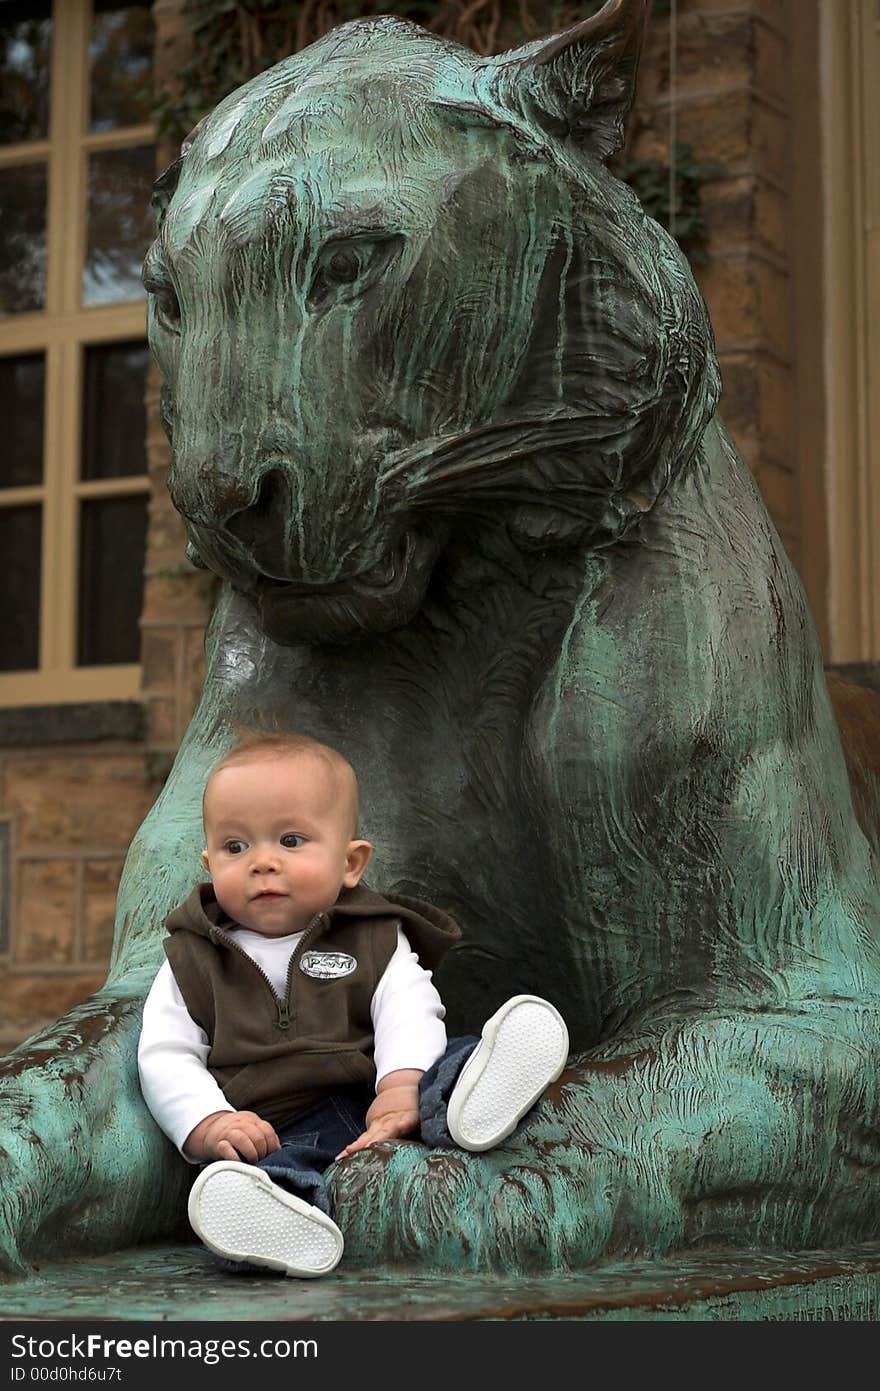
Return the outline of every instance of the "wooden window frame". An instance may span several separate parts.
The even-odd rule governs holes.
[[[839,663],[880,660],[880,333],[880,97],[876,76],[880,63],[880,0],[826,0],[819,7],[823,129],[822,133],[825,344],[826,480],[828,511],[830,660]]]
[[[119,127],[107,132],[89,133],[89,45],[92,21],[92,0],[53,0],[48,139],[0,147],[0,169],[46,160],[48,181],[47,220],[47,275],[45,308],[39,312],[15,314],[0,320],[0,356],[42,352],[45,356],[43,479],[40,485],[1,490],[0,506],[38,502],[43,510],[38,670],[0,674],[0,707],[133,698],[139,693],[141,665],[76,666],[79,574],[79,517],[81,500],[149,494],[149,475],[87,481],[80,480],[83,360],[88,346],[146,338],[146,305],[136,301],[82,308],[82,278],[86,233],[88,161],[90,154],[155,142],[156,134],[153,123]]]

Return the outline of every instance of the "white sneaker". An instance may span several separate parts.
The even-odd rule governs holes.
[[[323,1211],[281,1188],[264,1171],[247,1163],[223,1160],[207,1165],[192,1185],[188,1203],[188,1218],[196,1234],[212,1252],[229,1259],[284,1272],[288,1275],[307,1278],[325,1275],[337,1265],[343,1252],[343,1233]]]
[[[489,1149],[508,1136],[550,1083],[560,1076],[568,1057],[569,1041],[567,1027],[559,1012],[547,1001],[531,995],[518,995],[508,1000],[485,1024],[480,1042],[465,1063],[453,1089],[447,1108],[447,1127],[455,1142],[466,1150],[477,1152]]]

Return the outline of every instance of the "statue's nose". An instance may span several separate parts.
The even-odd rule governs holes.
[[[263,543],[275,530],[282,530],[288,501],[288,490],[283,472],[278,468],[269,468],[260,477],[252,497],[245,506],[228,514],[224,525],[241,545],[250,548]]]
[[[228,531],[241,543],[252,545],[266,525],[280,520],[288,495],[282,469],[270,466],[261,471],[257,467],[250,478],[245,479],[221,468],[173,469],[168,484],[172,499],[177,509],[193,523],[214,531]]]
[[[202,538],[193,542],[193,559],[206,545],[219,544],[221,553],[269,576],[282,580],[290,580],[300,565],[288,552],[289,519],[292,499],[292,484],[282,468],[269,463],[261,472],[258,466],[247,480],[216,471],[192,470],[169,479],[169,488],[175,505]]]

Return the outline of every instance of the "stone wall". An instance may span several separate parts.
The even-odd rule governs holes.
[[[757,479],[770,512],[796,565],[799,559],[798,478],[793,446],[792,293],[789,257],[790,224],[790,47],[785,0],[679,0],[676,39],[675,121],[678,140],[691,146],[696,161],[720,161],[725,170],[702,186],[709,240],[709,263],[695,272],[713,323],[723,382],[722,416]],[[668,158],[671,55],[668,22],[655,24],[646,52],[639,89],[639,115],[645,123],[633,146],[636,156]]]
[[[146,775],[142,739],[110,739],[26,747],[0,747],[0,822],[7,840],[8,882],[3,886],[10,911],[5,955],[0,970],[0,1054],[96,990],[105,979],[112,938],[116,890],[128,844],[160,787]]]

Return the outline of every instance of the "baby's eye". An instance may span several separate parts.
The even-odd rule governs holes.
[[[225,842],[223,847],[226,852],[233,855],[241,854],[246,849],[246,845],[243,841],[233,839]]]
[[[305,837],[294,833],[289,833],[282,836],[280,842],[283,848],[294,849],[305,843]]]

